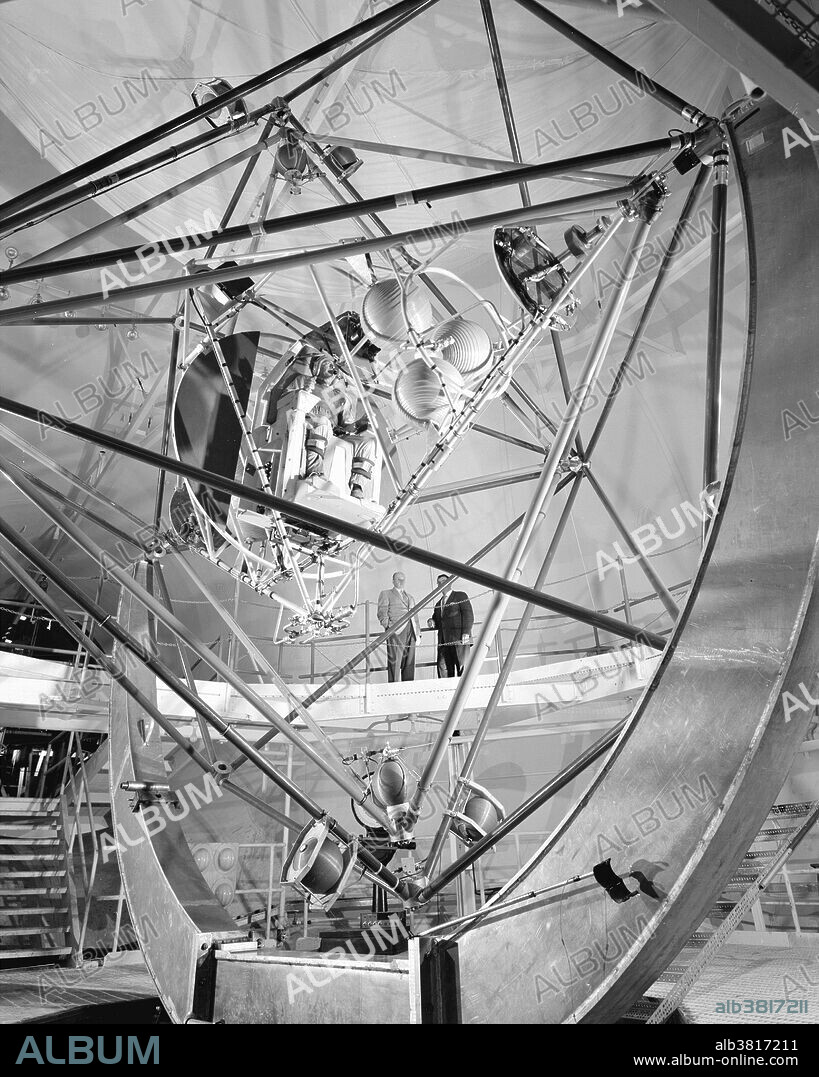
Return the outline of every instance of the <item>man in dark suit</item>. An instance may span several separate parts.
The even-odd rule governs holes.
[[[471,633],[474,621],[474,612],[470,601],[465,591],[452,591],[450,583],[439,598],[434,608],[433,615],[428,621],[428,627],[437,629],[437,671],[439,677],[453,677],[462,674],[466,651],[471,642]],[[437,579],[439,587],[448,577],[441,574]]]

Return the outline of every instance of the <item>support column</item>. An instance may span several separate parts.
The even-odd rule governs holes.
[[[714,154],[714,182],[712,200],[712,224],[706,371],[703,490],[718,479],[718,457],[721,415],[721,374],[724,304],[727,204],[727,188],[729,172],[729,156],[726,144]]]

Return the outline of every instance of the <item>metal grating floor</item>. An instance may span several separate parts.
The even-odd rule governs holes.
[[[819,1023],[819,944],[815,941],[796,943],[788,948],[762,945],[726,944],[703,971],[682,1004],[683,1013],[689,1023],[774,1024],[778,1023],[813,1024]],[[718,1011],[716,1007],[735,1000],[744,1004],[745,1000],[783,1000],[787,1003],[802,1003],[801,1012],[788,1013],[788,1004],[771,1013],[772,1006],[762,1006],[752,1014],[747,1012],[731,1013]],[[672,983],[656,982],[647,994],[662,998],[673,987]]]

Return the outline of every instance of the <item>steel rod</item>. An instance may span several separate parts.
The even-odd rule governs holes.
[[[0,436],[4,439],[51,471],[52,473],[69,481],[101,504],[118,512],[127,519],[140,531],[150,530],[148,523],[121,506],[85,482],[77,475],[58,464],[52,459],[0,422]]]
[[[251,660],[261,672],[266,673],[276,685],[293,708],[284,720],[290,723],[298,717],[302,720],[318,742],[324,744],[331,756],[336,757],[341,761],[341,754],[330,738],[312,717],[304,704],[297,698],[276,669],[271,664],[233,616],[224,609],[218,599],[209,589],[180,553],[176,562],[188,578],[211,605],[218,616],[245,648]]]
[[[277,142],[280,134],[270,137],[269,132],[276,121],[269,117],[260,140],[236,154],[149,198],[131,208],[101,222],[20,263],[17,269],[43,264],[46,258],[51,260],[120,226],[136,219],[224,172],[238,163],[249,158],[251,164],[255,164],[260,153]]]
[[[394,634],[402,630],[409,621],[439,595],[449,585],[455,582],[457,576],[449,575],[445,583],[435,587],[400,618],[395,624],[367,643],[364,648],[329,677],[304,700],[304,706],[309,707],[325,695],[363,661]],[[468,564],[476,563],[500,544],[519,527],[523,520],[522,515],[502,530],[469,560]],[[260,748],[276,734],[270,731],[255,743],[255,747]],[[242,760],[235,760],[231,765],[235,770],[242,764]],[[287,720],[294,718],[296,712],[291,712]]]
[[[26,320],[22,319],[7,323],[13,325],[58,326],[111,325],[115,326],[126,325],[174,325],[174,318],[131,316],[127,314],[118,318],[110,317],[78,317],[69,316],[45,318],[32,317]]]
[[[195,274],[196,288],[267,272],[280,272],[411,244],[427,244],[436,239],[451,240],[469,231],[494,228],[500,225],[548,220],[569,211],[598,210],[612,207],[616,198],[627,199],[633,192],[631,187],[605,192],[606,206],[601,206],[601,195],[596,193],[545,203],[529,208],[523,207],[440,225],[434,225],[349,243],[342,243],[297,254],[262,258],[251,265],[223,266]],[[115,289],[118,302],[150,296],[177,292],[191,284],[191,277],[181,275]],[[38,304],[42,315],[103,305],[109,300],[108,289],[102,292],[85,294]],[[29,316],[30,308],[26,304],[0,312],[0,324],[7,324],[22,316]],[[354,207],[354,217],[362,212],[358,207]]]
[[[233,191],[220,221],[219,231],[224,230],[229,224],[237,205],[251,178],[258,162],[258,157],[276,122],[275,116],[269,116],[266,120],[260,137],[256,144],[250,148],[255,151],[248,161]],[[206,257],[212,256],[216,245],[210,245],[206,252]]]
[[[339,772],[298,733],[279,716],[277,712],[216,655],[195,636],[147,590],[116,565],[108,555],[70,520],[60,515],[53,506],[41,497],[34,486],[18,472],[11,472],[5,463],[0,460],[0,473],[6,476],[26,497],[73,541],[77,547],[98,564],[129,593],[139,600],[147,611],[182,641],[248,703],[286,738],[290,741],[348,796],[358,803],[364,802],[360,788],[344,774]],[[373,805],[370,810],[383,826],[387,823],[386,814]],[[248,755],[258,766],[257,759]],[[227,736],[220,727],[219,732]]]
[[[181,328],[175,324],[172,336],[163,415],[163,423],[160,447],[160,451],[163,455],[167,455],[170,442],[171,419],[176,385],[176,377],[181,337]],[[164,495],[166,474],[164,470],[159,472],[157,479],[157,486],[154,509],[153,526],[158,530],[160,522]]]
[[[586,447],[586,458],[590,458],[601,436],[635,354],[657,305],[667,276],[677,257],[684,248],[684,237],[712,172],[712,165],[702,165],[688,193],[670,241],[665,250],[651,290],[606,399],[599,418]]]
[[[537,526],[547,513],[555,492],[554,487],[560,465],[569,450],[580,420],[583,408],[604,360],[637,268],[637,264],[650,229],[650,221],[639,220],[626,255],[626,263],[599,328],[574,392],[559,425],[512,554],[504,574],[508,580],[518,580],[522,574]],[[406,829],[411,830],[418,817],[424,800],[441,764],[449,741],[457,728],[509,601],[505,594],[496,591],[455,691],[448,711],[424,766],[406,810]]]
[[[499,172],[503,172],[521,167],[521,162],[496,158],[477,157],[464,154],[440,151],[426,148],[410,147],[351,138],[328,132],[320,134],[311,133],[311,137],[316,141],[393,156],[404,156],[409,158],[432,161]],[[591,182],[606,187],[622,186],[630,181],[632,177],[620,174],[604,173],[584,168],[582,169],[569,169],[554,178],[570,179],[580,182]]]
[[[483,19],[491,56],[504,122],[513,159],[518,163],[522,162],[521,148],[512,108],[508,85],[493,12],[491,0],[480,0]],[[519,186],[523,206],[531,206],[531,201],[528,185],[523,181]]]
[[[149,576],[152,584],[154,578],[159,585],[161,598],[170,613],[174,613],[173,603],[164,576],[161,564],[157,563],[148,564]],[[204,750],[208,760],[212,763],[216,760],[216,756],[208,724],[200,714],[196,713],[196,719]],[[176,646],[187,684],[191,692],[197,694],[197,688],[190,662],[181,639],[175,636]],[[152,585],[149,589],[153,591]]]
[[[242,800],[250,806],[268,816],[288,830],[300,831],[304,826],[303,822],[297,821],[267,804],[263,801],[230,779],[224,779],[221,784],[222,788],[228,789],[238,798]]]
[[[417,897],[417,903],[421,905],[427,902],[479,859],[487,850],[492,848],[584,771],[613,745],[624,728],[627,720],[623,718],[610,730],[545,785],[515,809],[491,832],[474,843],[424,887]]]
[[[80,505],[63,493],[42,480],[32,475],[26,476],[41,490],[57,500],[68,510],[82,515],[123,543],[127,543],[139,551],[140,556],[144,557],[148,554],[148,550],[144,543],[86,507]],[[6,461],[8,465],[25,473],[19,465],[11,461]]]
[[[284,95],[284,99],[289,103],[326,80],[326,78],[369,49],[439,2],[439,0],[422,0],[414,9],[397,17],[394,21],[379,30],[364,41],[355,45]]]
[[[482,571],[448,557],[418,548],[407,542],[384,535],[237,482],[92,429],[81,426],[0,395],[0,409],[41,425],[52,426],[63,432],[101,446],[151,466],[158,467],[250,502],[261,505],[287,515],[313,530],[340,534],[388,552],[492,589],[612,633],[623,636],[662,650],[666,642],[662,636],[573,604],[554,596],[542,594],[497,575]]]
[[[173,163],[237,133],[235,126],[229,123],[217,128],[212,128],[181,143],[173,145],[143,160],[89,182],[78,188],[70,188],[44,202],[10,215],[0,220],[0,233],[6,235],[42,223],[52,216],[119,187],[125,183]],[[249,123],[271,110],[272,106],[267,106],[249,117]]]
[[[445,932],[454,927],[470,923],[482,917],[484,913],[503,911],[510,907],[535,899],[548,893],[563,889],[568,885],[594,878],[594,872],[589,872],[537,889],[533,890],[488,907],[482,907],[464,915],[414,934],[414,937],[420,938]]]
[[[9,200],[0,207],[0,222],[11,212],[40,202],[45,198],[157,143],[165,138],[247,96],[268,86],[275,81],[359,37],[420,6],[424,0],[401,0],[382,11],[327,39],[287,60],[240,84],[236,87],[125,143],[63,173],[23,194]]]
[[[722,353],[725,288],[726,231],[727,219],[727,192],[729,161],[728,150],[725,144],[714,156],[714,180],[712,198],[712,225],[707,339],[703,479],[704,489],[716,481],[719,473],[718,463],[721,415]]]
[[[383,195],[284,217],[273,217],[258,222],[224,228],[206,237],[196,234],[160,238],[149,246],[171,255],[207,246],[210,257],[215,246],[249,240],[262,235],[271,236],[294,230],[422,204],[516,185],[525,185],[527,181],[557,177],[569,167],[575,168],[612,162],[639,159],[667,151],[691,139],[673,135],[667,137],[567,159],[514,167],[504,172],[415,188],[405,192]],[[0,284],[7,285],[122,263],[131,263],[146,255],[146,243],[36,265],[31,261],[0,273]],[[631,193],[630,181],[626,180],[621,186],[611,191],[600,191],[577,197],[582,199],[577,208],[601,205],[615,197],[624,197]],[[561,212],[572,212],[574,199],[563,199]],[[261,263],[244,267],[242,276]],[[534,208],[541,211],[547,203]]]
[[[660,578],[647,556],[637,543],[592,471],[588,469],[585,473],[587,480],[627,546],[639,565],[649,582],[657,593],[668,614],[675,622],[679,614],[679,608],[670,592]]]
[[[513,377],[510,382],[510,388],[514,390],[536,417],[544,426],[548,430],[550,434],[554,434],[556,430],[556,425],[552,419],[548,416],[519,382]],[[552,338],[558,335],[552,331]]]
[[[518,4],[626,80],[652,97],[695,126],[705,123],[708,118],[705,114],[668,89],[656,83],[643,72],[622,60],[613,53],[534,0],[515,0]]]
[[[425,862],[425,874],[431,874],[440,856],[452,825],[451,812],[459,810],[466,788],[464,783],[471,775],[512,670],[530,623],[534,608],[531,604],[526,604],[511,644],[506,654],[491,694],[472,739],[470,747],[442,818]],[[580,489],[580,476],[576,476],[562,509],[534,585],[538,589],[544,585]]]

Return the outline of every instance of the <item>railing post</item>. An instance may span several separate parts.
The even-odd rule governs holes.
[[[272,910],[272,898],[274,867],[275,844],[271,842],[268,847],[269,857],[268,882],[267,893],[266,913],[265,928],[265,939],[270,940],[270,925]]]
[[[279,924],[281,928],[286,919],[286,884],[282,881],[279,898]],[[287,762],[286,771],[288,782],[292,780],[294,748],[292,744],[287,744]],[[281,848],[282,846],[282,863],[285,860],[288,843],[288,835],[287,828],[283,826]],[[284,812],[285,816],[289,816],[291,809],[291,799],[288,794],[285,794],[284,803]]]
[[[369,709],[369,696],[370,662],[369,650],[370,638],[370,600],[366,599],[364,604],[365,612],[365,650],[366,654],[365,659],[364,694],[364,710],[366,714]]]
[[[118,953],[119,939],[121,924],[122,912],[125,895],[123,879],[120,879],[120,886],[117,903],[117,908],[115,920],[115,925],[111,953],[112,955]]]
[[[782,868],[781,873],[787,894],[794,926],[795,934],[802,934],[801,926],[799,922],[798,913],[790,881],[787,865]]]
[[[68,941],[72,948],[71,960],[73,967],[82,967],[82,950],[80,946],[80,927],[74,873],[73,856],[69,847],[67,838],[68,828],[68,810],[64,787],[63,787],[58,798],[62,839],[62,849],[65,869],[68,924],[66,934]]]
[[[81,952],[84,945],[90,911],[93,887],[95,882],[99,858],[99,851],[96,836],[93,806],[82,747],[80,743],[79,761],[80,781],[80,797],[85,800],[89,819],[89,835],[92,841],[93,853],[91,868],[86,884],[84,910],[79,944]],[[82,830],[80,825],[79,834],[80,846],[84,849]]]
[[[628,623],[632,623],[630,604],[630,598],[628,590],[625,572],[625,567],[622,558],[618,555],[617,560],[618,569],[623,597],[624,618]]]

